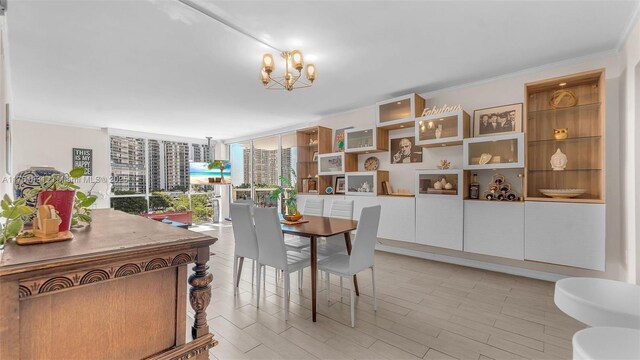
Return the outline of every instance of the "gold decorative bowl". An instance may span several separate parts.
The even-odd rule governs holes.
[[[288,221],[298,221],[302,216],[302,214],[298,211],[297,210],[296,214],[292,215],[283,215],[284,219]]]

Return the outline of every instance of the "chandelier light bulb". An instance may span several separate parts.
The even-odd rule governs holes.
[[[264,71],[268,74],[270,74],[274,69],[274,63],[273,56],[269,53],[267,53],[263,55],[263,60],[262,62]]]
[[[290,57],[291,57],[292,65],[296,70],[300,71],[303,69],[304,63],[303,59],[303,55],[300,50],[295,49],[291,52]]]
[[[315,80],[316,76],[316,69],[314,64],[308,64],[306,67],[306,77],[308,81],[312,82]]]

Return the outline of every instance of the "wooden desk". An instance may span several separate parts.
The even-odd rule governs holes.
[[[93,225],[73,232],[76,239],[64,242],[26,246],[19,246],[12,242],[7,243],[0,260],[0,359],[138,359],[142,358],[161,359],[187,358],[208,359],[208,349],[218,344],[208,329],[205,311],[210,300],[212,275],[208,271],[209,248],[217,239],[141,217],[107,209],[94,211]],[[189,300],[196,314],[194,324],[191,330],[193,341],[186,342],[186,321],[187,281],[190,285]],[[187,279],[187,265],[194,262],[194,273]]]
[[[285,233],[303,237],[308,237],[310,240],[310,258],[312,291],[312,318],[314,322],[316,321],[317,285],[317,237],[327,237],[340,234],[344,234],[347,250],[350,255],[351,249],[350,232],[357,228],[357,221],[345,219],[317,216],[304,215],[304,220],[309,220],[309,222],[295,225],[281,225],[282,231]],[[356,287],[356,292],[359,293],[357,285],[357,278],[354,274],[354,280]]]

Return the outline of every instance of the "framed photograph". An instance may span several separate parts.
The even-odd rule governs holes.
[[[336,176],[334,190],[335,188],[335,194],[344,194],[345,192],[345,177],[337,177]]]
[[[335,134],[333,148],[333,152],[344,152],[345,148],[344,140],[345,130],[353,128],[352,126],[344,128],[340,129],[335,129]]]
[[[390,139],[390,164],[414,163],[418,163],[422,162],[422,154],[423,148],[419,146],[415,146],[415,136],[410,136]]]
[[[318,159],[318,151],[314,151],[312,161],[317,161]]]
[[[475,110],[473,120],[473,137],[478,137],[517,132],[522,132],[523,103],[518,103],[517,104],[513,104],[490,108]]]

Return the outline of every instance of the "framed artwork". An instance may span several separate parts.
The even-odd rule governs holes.
[[[335,193],[338,194],[344,194],[345,192],[345,177],[336,177],[335,182],[335,187],[334,185]]]
[[[415,146],[415,136],[395,138],[390,139],[390,164],[415,163],[422,162],[422,154],[423,148],[419,146]]]
[[[353,128],[353,126],[344,128],[340,129],[335,129],[335,134],[333,148],[333,152],[344,152],[345,148],[344,139],[344,134],[345,130]]]
[[[517,132],[522,132],[523,103],[518,103],[517,104],[513,104],[490,108],[475,110],[473,120],[473,137],[478,137]]]

